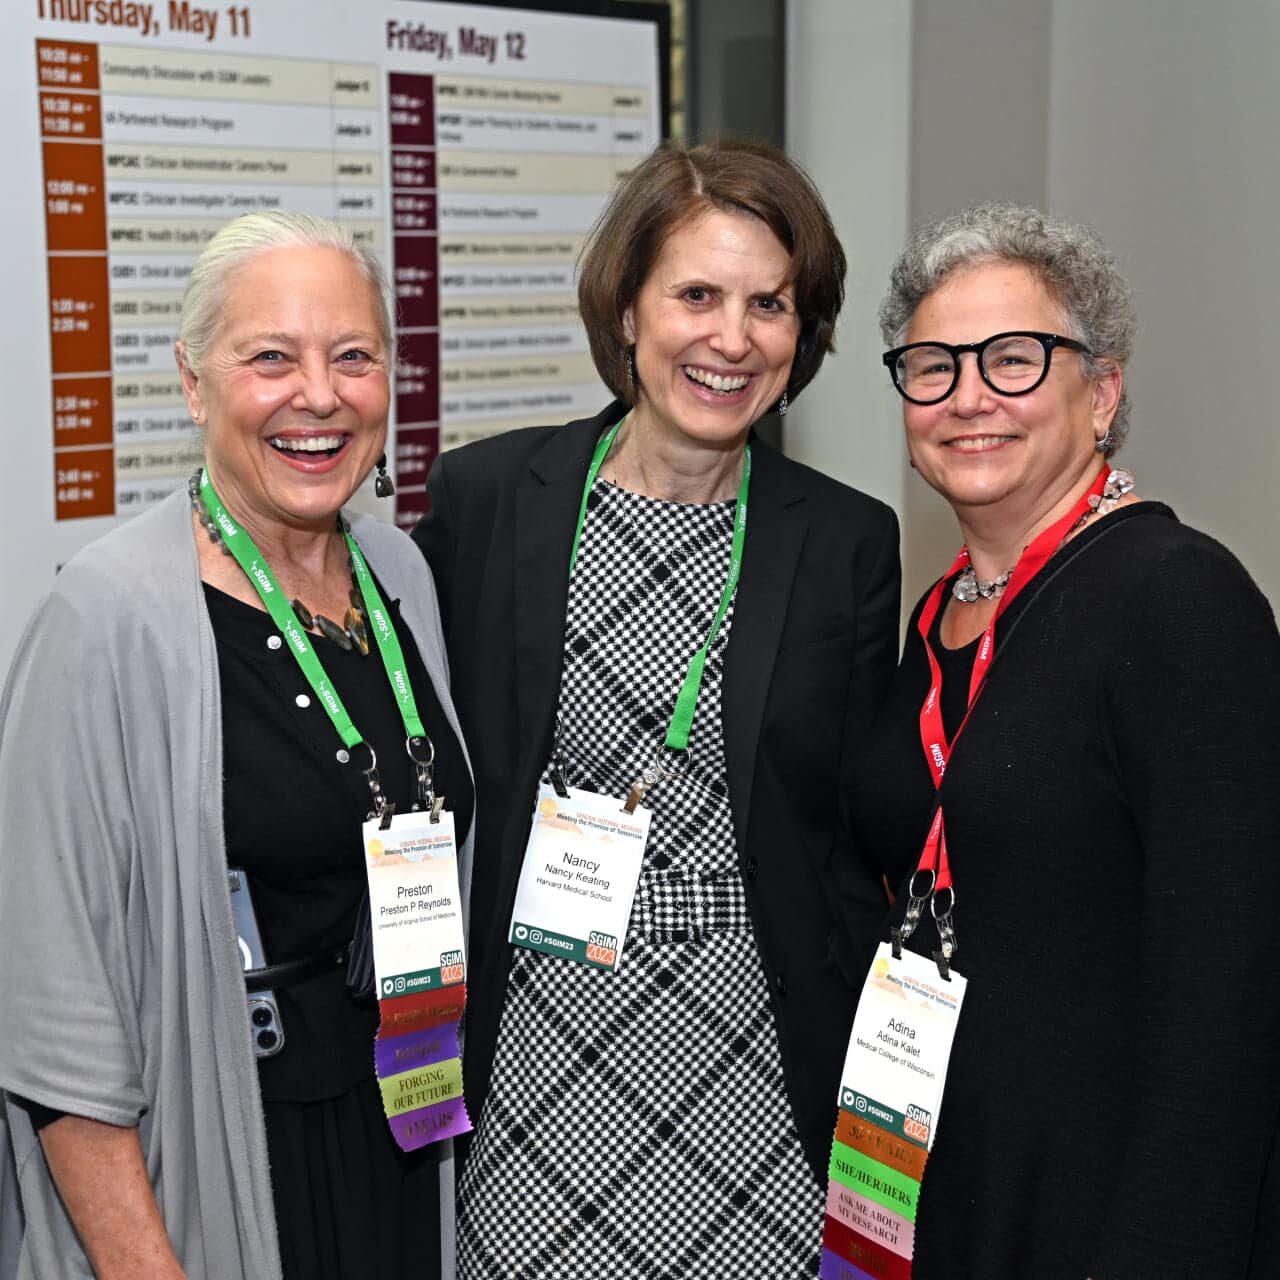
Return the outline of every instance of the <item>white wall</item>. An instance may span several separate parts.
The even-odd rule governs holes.
[[[910,6],[900,0],[791,0],[788,9],[787,137],[789,150],[806,168],[827,200],[849,260],[846,303],[837,334],[838,349],[786,418],[786,453],[903,509],[903,475],[900,414],[892,388],[887,396],[875,313],[890,264],[900,250],[908,225],[909,75],[911,43]]]
[[[1274,138],[1280,115],[1280,0],[1221,0],[1212,8],[1171,0],[789,0],[788,145],[811,169],[832,208],[852,263],[841,354],[803,399],[787,432],[787,451],[892,502],[903,515],[907,605],[948,562],[959,538],[946,506],[904,467],[898,404],[879,363],[874,311],[908,226],[981,198],[1029,200],[1096,226],[1134,285],[1142,332],[1129,376],[1134,408],[1131,443],[1122,454],[1145,496],[1168,500],[1183,519],[1225,541],[1280,607],[1280,449],[1276,307],[1280,296],[1280,174]]]
[[[1280,176],[1276,137],[1280,119],[1280,8],[1276,0],[1220,0],[1211,7],[1157,0],[1057,0],[1053,14],[1048,200],[1055,210],[1090,221],[1119,255],[1135,291],[1141,330],[1129,381],[1134,405],[1131,443],[1121,455],[1146,495],[1168,500],[1183,520],[1216,536],[1241,558],[1276,608],[1280,607],[1280,385]]]

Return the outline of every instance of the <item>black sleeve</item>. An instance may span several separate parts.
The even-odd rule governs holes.
[[[31,1120],[33,1127],[37,1132],[41,1130],[69,1113],[56,1109],[47,1107],[39,1103],[9,1092],[6,1096],[17,1106],[26,1112]]]
[[[854,665],[848,707],[849,725],[845,740],[848,749],[865,733],[878,711],[898,663],[901,598],[901,572],[899,550],[899,528],[896,514],[886,509],[879,539],[870,570],[857,585],[857,624]]]
[[[856,584],[857,626],[843,732],[839,780],[838,808],[841,838],[830,870],[839,896],[848,957],[846,977],[853,986],[861,981],[864,960],[870,963],[869,945],[874,945],[877,924],[888,905],[888,894],[882,890],[884,870],[875,854],[857,835],[851,810],[857,756],[866,749],[868,735],[897,665],[900,615],[901,572],[899,554],[899,530],[896,516],[886,509],[878,542],[868,561],[870,567]]]
[[[1132,1028],[1137,1101],[1129,1121],[1110,1219],[1094,1250],[1093,1280],[1180,1275],[1245,1276],[1251,1242],[1259,1229],[1265,1170],[1274,1153],[1280,1104],[1280,969],[1275,955],[1274,889],[1280,840],[1280,788],[1276,782],[1276,745],[1280,740],[1280,640],[1270,608],[1239,563],[1208,539],[1163,557],[1139,598],[1129,601],[1101,708],[1143,853],[1145,883],[1130,919],[1140,938],[1140,1013]]]
[[[855,650],[846,708],[840,778],[840,803],[843,821],[850,830],[856,828],[848,809],[855,791],[856,758],[867,749],[868,737],[898,664],[901,597],[901,575],[898,519],[893,512],[885,508],[880,536],[868,570],[854,586],[857,603],[857,628],[854,641]],[[883,873],[880,868],[874,874],[876,879]]]
[[[429,512],[413,529],[411,535],[429,564],[435,583],[445,635],[449,638],[453,609],[453,590],[455,579],[455,527],[446,474],[446,455],[438,455],[428,477]]]

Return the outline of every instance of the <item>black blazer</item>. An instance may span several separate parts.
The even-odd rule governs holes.
[[[774,1008],[788,1097],[805,1151],[820,1184],[825,1185],[839,1077],[855,1004],[886,910],[879,869],[855,847],[841,809],[850,789],[850,761],[896,664],[900,583],[896,519],[889,507],[755,443],[747,535],[721,692],[730,807],[747,900]],[[469,978],[465,1071],[467,1103],[477,1117],[486,1096],[512,954],[507,932],[539,778],[549,759],[561,675],[570,550],[590,457],[601,432],[627,412],[617,402],[596,417],[557,427],[515,431],[439,456],[429,478],[432,512],[413,532],[436,577],[451,664],[453,697],[472,759],[476,786],[476,844],[470,905]]]

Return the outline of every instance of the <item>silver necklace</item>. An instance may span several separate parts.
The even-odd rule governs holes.
[[[1110,471],[1101,495],[1091,495],[1088,500],[1091,509],[1083,514],[1072,528],[1076,529],[1095,516],[1107,515],[1115,509],[1121,499],[1135,488],[1135,478],[1126,470],[1115,468]],[[973,603],[980,599],[991,599],[999,596],[1009,582],[1013,567],[991,580],[979,580],[971,563],[961,571],[953,584],[952,593],[955,599],[966,604]]]
[[[962,570],[953,584],[952,593],[955,599],[963,603],[973,603],[980,599],[990,599],[999,596],[1010,579],[1013,569],[1007,570],[996,578],[991,580],[979,580],[971,564]]]

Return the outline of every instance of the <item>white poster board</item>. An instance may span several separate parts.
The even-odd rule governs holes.
[[[426,473],[439,450],[512,427],[562,421],[594,412],[606,402],[575,310],[574,263],[583,238],[617,180],[661,139],[663,31],[653,6],[585,4],[538,8],[399,0],[258,0],[211,9],[171,0],[26,0],[9,18],[2,57],[14,112],[8,135],[9,178],[1,194],[6,466],[0,469],[0,532],[10,552],[1,558],[8,621],[0,631],[0,670],[6,670],[23,621],[57,570],[77,549],[183,484],[199,462],[200,442],[184,408],[172,353],[181,294],[193,257],[223,221],[256,208],[302,209],[347,222],[382,258],[396,286],[401,358],[393,394],[395,520],[408,528],[424,513]]]

